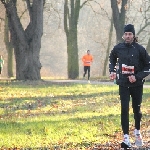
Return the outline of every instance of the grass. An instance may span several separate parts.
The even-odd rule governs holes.
[[[81,148],[87,149],[97,143],[102,144],[111,142],[117,140],[121,137],[120,116],[120,102],[118,94],[118,86],[114,85],[103,85],[81,84],[70,84],[61,83],[63,84],[37,81],[35,82],[28,82],[30,81],[22,82],[17,81],[9,82],[1,81],[0,86],[0,148],[13,148],[15,147],[19,149],[23,148],[26,149],[44,148],[55,149],[69,149]],[[143,109],[143,121],[142,128],[146,131],[149,127],[150,100],[150,89],[144,89],[143,102],[142,111]],[[133,119],[132,110],[130,110],[130,124],[131,129],[134,123]]]

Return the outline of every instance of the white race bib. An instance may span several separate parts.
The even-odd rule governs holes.
[[[134,74],[134,66],[128,66],[124,64],[122,64],[122,74]]]

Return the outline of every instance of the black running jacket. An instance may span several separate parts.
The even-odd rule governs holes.
[[[150,74],[150,57],[147,52],[145,48],[137,43],[133,42],[132,44],[122,43],[120,43],[114,47],[110,54],[109,59],[109,69],[110,73],[112,72],[116,72],[117,77],[116,80],[116,84],[127,87],[131,87],[136,86],[143,85],[144,81],[144,78]],[[135,75],[136,79],[136,82],[132,83],[130,83],[128,77],[130,75]],[[127,66],[125,70],[128,72],[126,73],[124,73],[124,67],[122,66]],[[131,68],[133,69],[130,69]]]

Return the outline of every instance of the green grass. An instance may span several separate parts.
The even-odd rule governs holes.
[[[12,82],[4,82],[4,81],[0,83],[0,148],[10,148],[14,147],[21,148],[36,148],[43,147],[52,149],[57,148],[65,149],[69,148],[86,147],[91,146],[95,143],[105,143],[113,140],[116,133],[120,133],[121,129],[120,124],[120,102],[118,94],[118,86],[114,85],[109,85],[73,84],[53,84],[49,82],[20,82],[16,81]],[[144,123],[148,122],[149,115],[146,113],[149,111],[150,101],[150,89],[146,88],[148,89],[144,89],[143,102],[143,121]],[[133,123],[133,117],[131,117],[131,126]],[[132,110],[130,115],[132,116]]]

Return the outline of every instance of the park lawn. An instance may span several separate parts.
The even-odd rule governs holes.
[[[61,149],[90,148],[96,144],[104,144],[114,142],[119,142],[122,140],[122,136],[120,124],[120,102],[118,94],[118,85],[103,85],[60,83],[56,83],[37,81],[32,82],[28,81],[24,82],[18,81],[6,82],[1,80],[0,85],[0,148],[36,149],[40,148],[57,149]],[[150,88],[146,88],[144,91],[142,109],[143,113],[142,128],[145,133],[149,127],[150,119],[149,120],[150,104]],[[130,111],[130,128],[133,129],[134,122],[133,118],[132,109]]]

